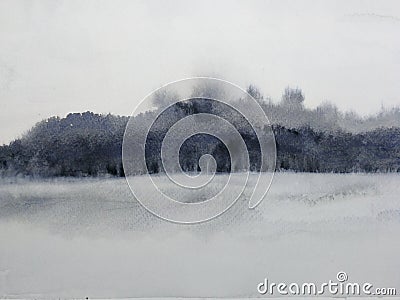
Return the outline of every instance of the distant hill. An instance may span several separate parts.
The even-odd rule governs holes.
[[[12,175],[18,174],[48,176],[96,176],[102,174],[123,175],[121,160],[121,151],[124,129],[129,118],[110,115],[101,115],[90,112],[69,114],[65,118],[53,117],[42,121],[37,124],[26,134],[20,139],[15,140],[8,145],[0,147],[0,167],[3,174]]]
[[[26,175],[39,176],[124,176],[121,157],[122,138],[129,117],[96,114],[91,112],[69,114],[64,118],[54,117],[41,121],[22,137],[0,148],[0,173],[4,176]],[[371,131],[359,133],[346,132],[341,130],[335,131],[318,132],[310,127],[288,128],[281,125],[274,125],[273,130],[275,134],[277,146],[277,170],[289,170],[305,172],[400,172],[400,128],[379,128]],[[217,161],[217,172],[230,172],[229,154],[223,144],[212,136],[200,135],[187,140],[181,148],[181,166],[186,171],[198,170],[198,159],[202,154],[209,153],[213,154]],[[146,157],[148,170],[153,173],[163,172],[159,152],[160,144],[167,129],[163,131],[156,130],[149,135]],[[255,136],[248,132],[242,132],[242,136],[245,140],[250,154],[252,169],[259,170],[259,146]],[[181,106],[184,114],[189,109]],[[146,118],[144,114],[137,118]],[[138,173],[145,171],[138,169]]]

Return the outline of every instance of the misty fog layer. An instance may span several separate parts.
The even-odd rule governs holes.
[[[249,211],[247,198],[243,197],[223,215],[209,222],[190,226],[170,223],[156,217],[144,209],[132,196],[125,179],[57,179],[36,181],[22,180],[7,182],[2,180],[0,187],[0,297],[36,298],[174,297],[257,297],[257,284],[266,278],[275,282],[325,282],[335,280],[337,272],[346,271],[350,282],[370,282],[376,287],[399,287],[400,280],[398,255],[399,251],[400,216],[398,174],[325,174],[277,173],[266,199],[255,209]],[[177,191],[165,176],[160,176],[172,193]],[[217,175],[215,179],[219,182],[227,175]]]

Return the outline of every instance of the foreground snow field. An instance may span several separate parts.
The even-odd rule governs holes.
[[[25,298],[96,297],[257,297],[257,286],[265,277],[275,282],[324,282],[335,279],[338,271],[345,271],[353,282],[370,282],[376,287],[395,287],[400,293],[400,174],[375,174],[371,175],[353,174],[311,174],[277,173],[266,199],[254,210],[247,209],[247,200],[244,196],[225,214],[212,221],[196,225],[179,225],[160,220],[149,213],[134,200],[125,179],[101,179],[30,181],[3,180],[0,187],[0,297]]]

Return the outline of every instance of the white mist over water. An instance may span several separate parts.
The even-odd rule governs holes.
[[[164,297],[168,296],[187,297],[240,297],[257,296],[257,284],[267,277],[276,282],[323,282],[334,279],[338,271],[346,271],[350,281],[371,282],[376,287],[400,287],[399,261],[400,245],[398,238],[400,231],[399,175],[309,174],[278,173],[267,197],[256,210],[247,210],[247,199],[242,199],[224,215],[210,222],[197,225],[177,225],[160,220],[146,211],[132,198],[125,181],[116,179],[5,183],[0,184],[0,296],[21,298],[90,297]]]

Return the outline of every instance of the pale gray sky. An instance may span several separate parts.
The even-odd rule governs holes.
[[[354,110],[364,115],[378,111],[382,103],[387,106],[400,105],[400,1],[156,1],[6,1],[0,0],[0,144],[8,142],[30,128],[37,121],[55,115],[64,116],[70,112],[94,111],[100,113],[130,114],[138,101],[160,85],[182,78],[199,75],[210,75],[231,81],[244,87],[250,83],[256,84],[269,96],[278,99],[286,85],[299,86],[306,93],[306,106],[314,107],[325,100],[333,102],[343,110]]]

